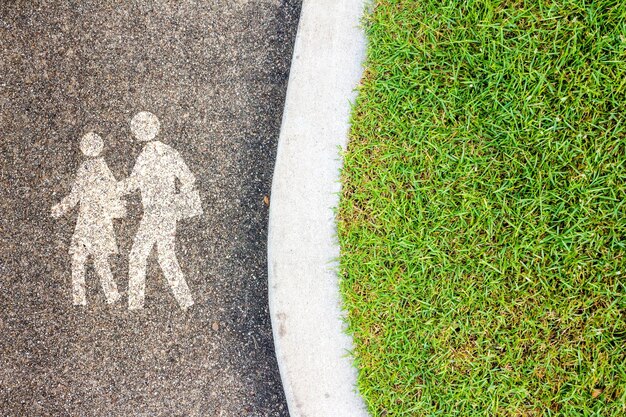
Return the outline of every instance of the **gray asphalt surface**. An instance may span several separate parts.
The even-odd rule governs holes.
[[[292,49],[300,6],[300,0],[132,1],[4,1],[0,10],[0,415],[279,416],[288,415],[274,354],[267,300],[266,243],[268,208],[263,199],[269,192]],[[78,146],[81,136],[92,130],[101,135],[105,143],[102,155],[118,181],[128,176],[142,147],[132,137],[129,126],[132,116],[143,109],[158,116],[162,125],[158,139],[177,150],[195,175],[205,214],[178,223],[176,253],[196,303],[187,311],[180,310],[152,252],[149,258],[145,309],[131,312],[127,309],[128,256],[142,213],[140,194],[127,196],[128,216],[114,222],[120,254],[110,257],[113,274],[124,298],[115,304],[106,304],[99,280],[89,262],[87,272],[87,307],[72,306],[69,247],[77,216],[76,210],[58,220],[50,217],[50,208],[68,193],[83,156]]]

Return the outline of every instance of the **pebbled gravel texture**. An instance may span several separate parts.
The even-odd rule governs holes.
[[[267,303],[266,247],[268,199],[293,43],[300,9],[300,0],[231,1],[72,1],[2,1],[0,11],[0,415],[288,416],[274,353]],[[127,217],[113,221],[120,253],[108,258],[123,300],[108,305],[90,260],[87,269],[87,306],[72,306],[69,246],[77,216],[77,209],[58,219],[51,218],[50,208],[68,194],[76,172],[85,158],[78,148],[80,137],[92,130],[104,138],[103,158],[118,181],[128,176],[142,147],[130,134],[130,118],[143,109],[156,114],[162,123],[158,139],[177,150],[195,175],[204,210],[203,216],[178,222],[176,252],[196,304],[186,311],[179,308],[152,251],[148,261],[145,309],[127,310],[128,256],[142,214],[140,193],[127,195]]]

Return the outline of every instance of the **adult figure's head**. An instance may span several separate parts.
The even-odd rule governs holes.
[[[99,135],[94,132],[89,132],[81,138],[80,144],[80,148],[84,155],[90,157],[97,157],[101,152],[103,148],[103,140]]]
[[[145,142],[153,140],[159,132],[160,128],[160,123],[157,117],[153,114],[147,111],[143,111],[136,114],[132,119],[130,125],[131,131],[137,140],[141,142]]]

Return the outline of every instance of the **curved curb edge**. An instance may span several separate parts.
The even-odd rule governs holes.
[[[362,75],[367,42],[359,23],[365,8],[365,0],[304,0],[294,50],[280,135],[272,187],[268,237],[268,281],[269,303],[277,359],[291,417],[359,417],[368,415],[363,401],[356,391],[356,370],[348,353],[352,347],[352,340],[345,332],[338,277],[336,272],[339,247],[336,238],[336,222],[333,208],[338,206],[340,186],[339,178],[341,165],[339,148],[346,148],[349,126],[350,104]]]

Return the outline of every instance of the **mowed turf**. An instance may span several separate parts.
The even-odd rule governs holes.
[[[342,289],[355,344],[354,357],[359,370],[359,389],[374,416],[626,416],[626,205],[626,1],[485,1],[380,0],[364,22],[369,40],[368,64],[353,113],[350,144],[345,155],[339,213]]]

